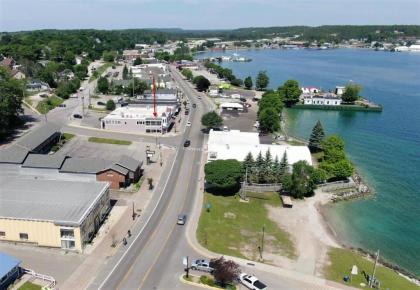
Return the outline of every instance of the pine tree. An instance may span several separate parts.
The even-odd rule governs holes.
[[[122,76],[125,81],[128,77],[128,69],[126,65],[124,65]]]
[[[271,149],[267,149],[265,156],[264,163],[265,163],[264,166],[266,168],[271,168],[272,166],[272,161],[273,163],[272,156],[270,150]]]
[[[318,120],[316,124],[313,128],[311,135],[309,139],[309,148],[311,152],[318,152],[321,150],[322,150],[321,142],[322,142],[325,136],[325,135],[321,122]]]
[[[253,156],[251,152],[249,152],[242,163],[244,173],[245,172],[247,171],[248,177],[248,183],[250,179],[251,174],[252,176],[254,165],[255,167],[255,162]]]
[[[260,151],[255,161],[256,169],[258,171],[256,171],[258,183],[263,183],[264,181],[264,171],[265,161],[261,151]]]
[[[287,173],[289,163],[288,165],[288,162],[287,155],[286,151],[285,151],[281,160],[280,165],[280,174],[283,175],[286,173]]]
[[[275,180],[276,182],[280,182],[281,177],[280,166],[280,162],[278,156],[276,155],[274,160],[272,168],[273,176],[275,176]]]

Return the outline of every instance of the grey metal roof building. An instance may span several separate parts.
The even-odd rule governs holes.
[[[42,154],[29,154],[26,159],[22,165],[22,167],[33,168],[40,168],[59,169],[61,168],[66,158],[68,158],[67,156],[59,154],[46,155]]]
[[[89,182],[56,180],[34,179],[26,179],[15,177],[0,177],[0,217],[1,218],[24,220],[48,221],[58,225],[79,226],[90,211],[102,196],[107,193],[108,184],[103,182]]]
[[[16,143],[21,146],[26,148],[31,151],[34,151],[40,146],[47,140],[60,132],[59,128],[55,125],[50,123],[46,123],[46,124],[38,127],[28,133],[20,138],[18,140]]]
[[[0,163],[18,164],[22,164],[25,160],[29,154],[29,150],[25,148],[15,144],[13,145],[8,147],[0,150]]]
[[[75,158],[67,158],[61,167],[60,172],[69,173],[78,173],[91,174],[95,174],[101,171],[111,168],[114,164],[114,162],[107,160],[102,159],[84,158],[79,158],[73,157]]]
[[[122,155],[119,160],[119,161],[116,162],[116,164],[128,169],[131,171],[135,171],[140,167],[142,166],[143,162],[135,159],[126,155]]]

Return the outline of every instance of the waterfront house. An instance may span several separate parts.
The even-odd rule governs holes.
[[[336,106],[341,105],[342,101],[340,97],[335,94],[331,93],[326,93],[324,94],[310,95],[306,95],[303,97],[303,101],[304,105],[323,105]]]
[[[321,91],[318,88],[314,87],[302,87],[301,89],[303,94],[311,94],[318,93]]]

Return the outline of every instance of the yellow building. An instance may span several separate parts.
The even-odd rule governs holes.
[[[0,181],[0,240],[35,244],[41,246],[67,249],[81,252],[85,244],[91,241],[110,208],[109,189],[109,184],[101,182],[86,182],[63,180],[55,180],[11,177],[1,176]]]

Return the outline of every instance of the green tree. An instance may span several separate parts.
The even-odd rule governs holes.
[[[197,90],[201,92],[203,91],[207,91],[211,83],[210,82],[208,79],[201,75],[194,77],[193,82],[196,86]]]
[[[358,101],[360,90],[361,92],[362,88],[360,85],[352,83],[346,85],[342,98],[343,102],[350,103],[354,103],[357,99]]]
[[[110,99],[110,101],[109,99],[106,103],[106,109],[110,111],[111,111],[115,110],[116,106],[115,102],[114,101]]]
[[[330,163],[334,163],[345,158],[344,143],[344,141],[340,137],[336,135],[328,136],[325,140],[321,142],[321,145],[324,151],[324,160]]]
[[[227,160],[218,160],[212,161],[206,164],[204,169],[206,181],[207,189],[210,192],[222,194],[232,194],[236,193],[239,189],[239,185],[242,175],[242,163],[234,159],[229,159]]]
[[[22,104],[23,95],[24,89],[24,84],[22,81],[11,78],[9,71],[5,67],[0,67],[0,136],[4,134],[9,132],[13,127],[19,123],[19,114],[23,113]]]
[[[264,167],[267,168],[271,168],[273,164],[272,154],[271,153],[269,148],[268,148],[265,155],[264,162]]]
[[[141,65],[143,62],[141,58],[139,57],[138,57],[134,60],[133,64],[134,66]]]
[[[243,162],[242,161],[243,171],[245,174],[247,170],[248,172],[248,178],[247,182],[249,182],[251,176],[255,165],[255,161],[251,152],[248,152],[248,153],[245,158]]]
[[[223,124],[223,119],[214,111],[212,111],[207,113],[202,116],[201,121],[202,125],[208,128],[208,129],[212,128],[219,127]]]
[[[259,107],[258,114],[263,110],[267,108],[274,108],[278,113],[279,115],[282,111],[283,107],[283,103],[278,93],[271,90],[267,91],[263,94],[261,99],[258,104]]]
[[[272,108],[264,108],[260,113],[258,117],[260,129],[265,132],[275,132],[279,130],[280,128],[280,119],[279,114],[276,109]]]
[[[128,78],[128,69],[126,65],[124,65],[123,72],[122,71],[122,76],[123,80],[129,79]]]
[[[97,86],[98,91],[104,94],[108,93],[109,88],[109,84],[108,79],[104,77],[101,77],[98,79]]]
[[[280,174],[283,175],[287,173],[288,171],[289,164],[288,163],[287,152],[285,151],[280,162]]]
[[[71,67],[76,64],[75,54],[71,51],[66,51],[64,55],[63,60],[69,68],[70,67]]]
[[[116,56],[116,52],[114,51],[105,51],[103,54],[103,60],[106,62],[113,62]]]
[[[311,196],[316,187],[314,176],[314,168],[305,161],[297,161],[293,166],[293,171],[291,175],[291,183],[289,189],[291,195],[296,198],[302,198],[307,196]]]
[[[269,78],[266,72],[267,71],[260,71],[257,76],[256,81],[256,89],[262,91],[260,90],[265,90],[268,86],[269,82]]]
[[[230,82],[232,85],[240,87],[243,85],[243,81],[240,79],[236,78],[231,81]]]
[[[134,78],[134,95],[140,95],[144,93],[144,91],[148,89],[149,87],[146,82],[143,81],[138,79],[139,78]],[[133,82],[130,82],[124,89],[124,93],[130,96],[131,97],[133,97]]]
[[[193,74],[191,70],[189,69],[182,69],[181,74],[182,72],[182,75],[186,77],[188,80],[192,80],[193,78]]]
[[[88,71],[88,67],[87,66],[83,64],[79,64],[74,66],[74,72],[76,77],[82,80],[86,78],[87,76]]]
[[[301,90],[299,86],[299,83],[295,80],[288,80],[282,85],[284,86],[279,87],[278,91],[281,97],[287,106],[290,106],[298,102],[301,94]]]
[[[251,76],[249,76],[245,78],[244,81],[244,85],[247,90],[248,90],[252,89],[253,85],[253,82]]]
[[[311,135],[309,139],[309,146],[308,146],[312,153],[313,152],[318,152],[322,150],[322,148],[321,144],[324,139],[325,135],[321,122],[318,120],[315,126],[313,127]]]

